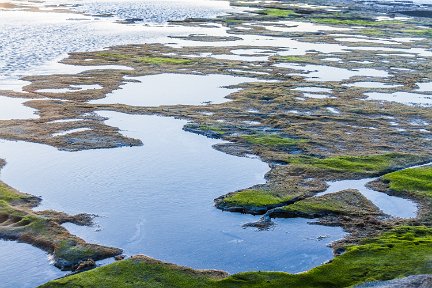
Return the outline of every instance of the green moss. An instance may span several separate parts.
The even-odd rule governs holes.
[[[143,56],[139,57],[134,56],[125,54],[105,52],[99,52],[101,53],[96,53],[96,55],[103,58],[107,58],[117,60],[129,60],[133,62],[137,62],[155,65],[169,64],[174,65],[181,65],[190,64],[193,60],[180,58],[162,57]]]
[[[221,128],[218,127],[205,125],[201,125],[199,128],[200,130],[205,131],[211,131],[221,135],[225,134],[225,130],[224,132]]]
[[[16,200],[19,200],[27,198],[27,196],[20,193],[16,191],[7,185],[1,182],[0,183],[0,200],[3,200],[9,202]]]
[[[427,274],[432,273],[432,267],[430,263],[432,252],[432,229],[424,227],[399,227],[375,239],[371,239],[359,245],[348,247],[346,253],[335,258],[332,262],[313,269],[305,273],[293,274],[278,272],[252,272],[236,274],[222,280],[206,277],[201,274],[193,273],[187,269],[174,268],[170,265],[158,262],[153,263],[145,261],[127,260],[50,282],[42,287],[162,287],[176,287],[180,288],[199,287],[224,288],[233,287],[264,288],[269,287],[322,288],[331,288],[348,287],[368,281],[377,280],[386,280],[416,274]]]
[[[362,29],[358,31],[360,33],[364,35],[371,36],[380,36],[385,35],[385,32],[383,30],[370,28],[371,29]]]
[[[288,138],[285,138],[278,135],[272,135],[259,134],[255,135],[244,135],[240,137],[251,144],[266,146],[270,147],[274,147],[293,146],[306,141],[304,140]]]
[[[375,175],[380,175],[415,164],[425,161],[426,158],[420,155],[416,155],[399,153],[388,153],[386,154],[382,154],[363,156],[345,156],[333,157],[321,159],[313,157],[297,156],[299,157],[290,157],[287,161],[292,164],[302,165],[308,167],[316,168],[324,170],[331,170],[337,172],[344,172]]]
[[[266,9],[262,11],[262,13],[268,16],[275,17],[286,17],[299,15],[295,12],[296,11],[283,9],[278,9],[274,8],[276,9]]]
[[[235,193],[231,194],[224,198],[223,202],[231,205],[250,206],[261,207],[259,206],[275,205],[286,202],[292,199],[294,196],[279,196],[269,191],[253,189],[248,189]]]
[[[279,56],[281,57],[277,57],[277,61],[278,60],[282,62],[289,62],[304,63],[308,63],[313,62],[313,59],[309,56]]]
[[[402,32],[419,36],[428,37],[432,37],[432,29],[430,28],[428,29],[408,29],[402,30]]]
[[[143,63],[155,65],[167,64],[178,65],[184,65],[192,63],[192,60],[179,58],[161,57],[138,57],[133,60]]]
[[[415,194],[422,196],[432,197],[432,167],[428,166],[422,167],[408,169],[395,172],[386,175],[381,178],[390,182],[389,186],[391,190],[398,192],[407,192]]]

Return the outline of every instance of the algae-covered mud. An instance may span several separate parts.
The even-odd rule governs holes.
[[[0,6],[3,39],[0,93],[0,158],[7,161],[2,169],[0,193],[0,237],[21,242],[4,242],[0,273],[6,287],[34,287],[53,279],[42,287],[351,287],[425,285],[429,283],[432,232],[431,187],[432,135],[431,4],[426,1],[204,1],[169,0],[161,1],[8,2]],[[77,273],[54,281],[62,273],[52,267],[45,252],[56,267]],[[3,251],[16,250],[20,257]]]

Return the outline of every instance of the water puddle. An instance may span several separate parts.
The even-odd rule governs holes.
[[[106,98],[92,101],[89,103],[96,104],[124,104],[134,106],[150,106],[173,105],[181,104],[184,105],[201,105],[209,103],[217,104],[229,101],[225,97],[238,89],[233,89],[223,88],[223,86],[237,85],[241,83],[258,81],[257,79],[251,78],[222,75],[203,75],[181,74],[160,74],[156,75],[124,78],[127,80],[137,80],[140,82],[132,82],[122,86],[120,89],[108,94]]]
[[[77,129],[72,129],[57,133],[52,134],[53,137],[65,136],[66,135],[77,133],[93,130],[89,128],[75,128]]]
[[[400,87],[403,85],[394,85],[386,83],[376,82],[354,82],[356,83],[344,84],[343,86],[351,87],[368,88],[375,88],[382,89],[387,88],[387,89]]]
[[[432,92],[432,82],[429,82],[425,83],[419,83],[415,84],[419,87],[416,91],[421,92]]]
[[[36,110],[29,107],[24,106],[23,103],[28,101],[31,99],[13,98],[2,96],[0,96],[0,120],[23,119],[36,119],[40,117],[35,114]]]
[[[80,91],[91,90],[98,89],[102,89],[103,87],[97,84],[93,85],[71,85],[67,88],[53,89],[41,89],[36,91],[36,92],[43,93],[64,93]]]
[[[346,69],[328,66],[318,65],[304,65],[288,63],[282,63],[274,65],[277,67],[296,70],[301,70],[306,74],[292,73],[289,75],[299,75],[304,76],[310,81],[341,81],[351,79],[349,78],[357,76],[374,77],[388,77],[389,75],[386,71],[374,69],[362,68],[354,69],[350,70]]]
[[[432,104],[432,95],[420,94],[416,93],[404,92],[396,92],[391,94],[387,93],[372,92],[364,94],[368,97],[367,100],[388,101],[395,102],[408,105],[431,106]]]
[[[322,31],[348,31],[353,29],[328,26],[324,25],[320,25],[312,23],[296,21],[279,21],[277,22],[267,22],[259,23],[259,27],[260,26],[264,26],[267,30],[279,32],[301,32],[314,33]]]

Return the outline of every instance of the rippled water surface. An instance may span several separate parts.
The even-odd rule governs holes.
[[[78,51],[90,51],[121,44],[155,42],[169,35],[186,35],[199,32],[200,28],[184,27],[170,27],[166,23],[172,20],[181,20],[186,18],[213,17],[231,10],[227,1],[217,1],[203,0],[199,1],[185,0],[175,0],[117,1],[67,1],[29,2],[23,2],[42,7],[64,3],[70,6],[77,6],[71,10],[85,12],[85,14],[41,12],[35,13],[26,11],[0,10],[0,80],[6,80],[24,75],[41,73],[39,66],[60,57],[65,57],[66,53]],[[138,24],[128,25],[116,23],[131,18],[139,18]],[[160,26],[147,26],[143,24],[156,24]]]

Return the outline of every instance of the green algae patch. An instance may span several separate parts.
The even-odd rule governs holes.
[[[282,137],[278,135],[272,135],[259,134],[255,135],[245,135],[241,136],[241,138],[250,143],[256,145],[272,147],[276,147],[293,146],[302,143],[306,142],[306,140],[289,138]]]
[[[132,62],[136,62],[154,65],[162,65],[166,64],[171,65],[184,65],[192,63],[193,61],[189,59],[179,58],[166,57],[144,56],[139,56],[117,53],[104,52],[96,53],[96,56],[110,60],[127,60]]]
[[[296,16],[298,15],[294,10],[280,9],[275,8],[271,9],[266,9],[262,11],[262,14],[273,17],[279,17],[283,18],[291,16]]]
[[[414,227],[402,226],[385,233],[379,237],[367,240],[358,245],[348,246],[344,254],[338,256],[329,263],[300,274],[291,274],[280,272],[250,272],[237,274],[221,279],[224,274],[217,274],[219,278],[214,276],[214,272],[197,271],[182,267],[153,260],[129,259],[92,270],[53,281],[41,286],[45,288],[52,287],[169,287],[177,288],[201,287],[222,288],[234,287],[263,288],[269,287],[316,288],[337,288],[348,287],[368,281],[379,280],[387,280],[417,274],[427,274],[432,273],[431,259],[432,251],[432,229],[422,226]]]
[[[247,189],[230,195],[224,198],[224,202],[230,205],[253,206],[260,206],[277,205],[291,200],[295,197],[286,195],[284,196],[279,196],[276,194],[272,194],[271,191],[251,189]]]
[[[360,156],[339,156],[320,159],[320,158],[304,156],[291,157],[286,161],[291,164],[312,168],[337,172],[350,173],[354,173],[364,175],[380,175],[400,169],[404,168],[411,165],[426,162],[429,158],[426,156],[400,153],[388,153],[383,154]]]
[[[314,218],[329,215],[354,215],[358,216],[365,215],[377,215],[381,214],[378,208],[370,201],[359,192],[356,190],[346,190],[335,193],[333,193],[317,197],[313,197],[298,201],[290,205],[280,208],[277,212],[277,214],[281,214],[286,217],[299,217]]]
[[[427,166],[425,167],[421,167],[408,169],[391,173],[383,176],[382,179],[389,182],[389,187],[392,191],[399,192],[407,192],[420,196],[425,196],[432,199],[432,167]]]

